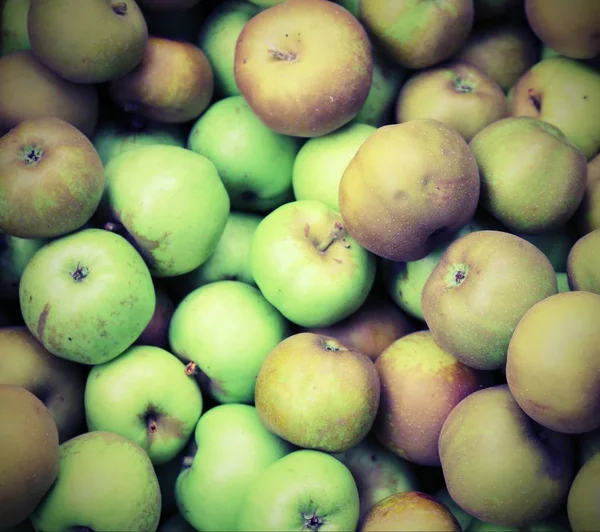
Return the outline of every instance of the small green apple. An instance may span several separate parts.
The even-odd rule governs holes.
[[[356,529],[359,516],[359,496],[355,482],[348,468],[331,455],[323,452],[303,449],[291,453],[273,463],[260,473],[253,482],[242,505],[237,531],[259,531],[308,530],[312,532],[331,530],[349,531]]]
[[[27,17],[31,0],[4,0],[0,5],[0,34],[2,37],[0,40],[0,56],[6,55],[13,52],[24,50],[28,50],[31,48],[27,28]]]
[[[25,268],[20,281],[19,296],[23,318],[29,330],[46,349],[56,356],[86,364],[99,364],[115,358],[134,342],[151,320],[156,304],[154,287],[148,267],[132,245],[119,235],[100,229],[90,228],[51,241],[36,252]]]
[[[176,481],[176,498],[181,515],[197,530],[226,531],[235,530],[243,500],[258,475],[269,466],[293,450],[292,446],[277,436],[269,432],[262,424],[255,408],[249,405],[235,404],[215,406],[201,418],[195,429],[195,438],[197,445],[197,450],[190,464],[182,470]]]
[[[116,359],[94,366],[88,376],[85,391],[85,408],[88,430],[114,432],[133,441],[142,447],[155,465],[166,463],[177,455],[184,447],[201,415],[203,404],[201,392],[195,380],[187,374],[185,365],[168,351],[152,346],[132,346]]]
[[[27,264],[38,250],[49,241],[46,239],[25,239],[5,234],[0,231],[0,300],[18,298],[20,278]]]

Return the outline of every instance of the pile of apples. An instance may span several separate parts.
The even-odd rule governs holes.
[[[600,529],[600,0],[60,0],[0,0],[0,531],[157,531],[588,531]]]

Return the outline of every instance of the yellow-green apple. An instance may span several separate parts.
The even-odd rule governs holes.
[[[0,4],[0,33],[3,37],[0,40],[0,56],[23,50],[28,50],[31,48],[27,29],[27,18],[31,0],[4,0]]]
[[[574,0],[568,4],[560,0],[525,0],[524,6],[528,24],[543,43],[555,50],[558,54],[575,59],[589,59],[600,55],[600,5],[597,1],[583,0]]]
[[[523,0],[474,0],[475,20],[479,23],[484,21],[488,21],[509,15],[514,14],[514,12],[521,8]]]
[[[87,136],[92,134],[97,123],[99,103],[98,91],[95,86],[72,83],[62,78],[40,62],[30,50],[9,53],[0,58],[0,134],[4,134],[23,121],[50,116],[64,120],[74,126]]]
[[[474,392],[461,401],[451,412],[443,425],[439,440],[439,447],[442,469],[449,494],[457,504],[475,518],[494,524],[520,526],[545,519],[553,514],[565,501],[574,475],[572,442],[568,436],[547,429],[537,424],[522,411],[506,385],[499,385]]]
[[[38,250],[49,241],[46,239],[35,239],[14,237],[0,232],[0,300],[13,299],[18,299],[19,285],[20,279],[27,264]]]
[[[376,267],[375,258],[349,235],[339,213],[319,201],[303,200],[286,203],[265,216],[258,226],[251,242],[250,259],[252,274],[256,284],[266,299],[290,321],[303,327],[321,327],[331,325],[355,312],[365,301],[373,285]]]
[[[539,60],[540,56],[539,43],[532,31],[526,24],[504,23],[497,23],[477,28],[471,33],[461,49],[454,55],[453,59],[469,63],[475,66],[491,78],[506,92],[512,87],[521,76]]]
[[[31,48],[41,61],[65,79],[78,83],[101,83],[123,76],[137,66],[142,60],[148,39],[148,29],[142,12],[134,0],[90,0],[83,2],[68,0],[55,0],[50,2],[43,0],[31,0],[27,23],[28,32]]]
[[[581,290],[600,294],[600,265],[597,258],[600,257],[600,228],[585,235],[576,241],[569,253],[567,261],[567,270],[569,285],[572,290]]]
[[[417,491],[407,491],[393,494],[387,497],[374,506],[362,519],[358,528],[358,532],[363,532],[411,530],[445,532],[461,532],[461,526],[449,509],[434,497],[425,493]]]
[[[360,147],[372,133],[377,130],[374,126],[358,123],[350,123],[326,135],[308,140],[299,150],[293,164],[292,183],[295,200],[316,200],[322,202],[339,212],[339,187],[342,176],[349,163]]]
[[[261,472],[250,485],[242,505],[237,525],[238,531],[256,531],[307,530],[314,532],[329,530],[351,531],[356,529],[359,513],[359,497],[355,482],[348,468],[330,454],[313,450],[302,449],[293,452],[276,461]]]
[[[137,0],[140,5],[141,6],[150,10],[154,10],[163,12],[176,11],[185,11],[195,6],[201,0]]]
[[[301,137],[313,137],[326,134],[344,125],[355,117],[366,101],[372,82],[372,57],[369,39],[363,27],[351,13],[337,4],[320,0],[288,0],[280,4],[267,8],[250,19],[242,29],[237,42],[234,63],[235,79],[241,93],[259,118],[270,128],[279,133]]]
[[[430,331],[418,331],[400,338],[380,354],[375,363],[381,386],[381,398],[376,420],[372,432],[382,445],[402,458],[421,465],[430,466],[439,466],[438,439],[443,423],[453,408],[465,397],[491,383],[488,372],[477,370],[463,364],[456,358],[437,345]]]
[[[159,485],[149,457],[139,445],[114,433],[99,431],[92,431],[73,438],[60,446],[60,462],[58,478],[32,515],[32,521],[36,530],[83,530],[156,531],[160,519],[161,501]]]
[[[569,291],[571,290],[568,280],[568,274],[565,272],[557,272],[556,274],[557,278],[557,282],[558,290],[559,293]]]
[[[45,406],[54,420],[58,431],[59,444],[84,431],[84,391],[87,374],[86,366],[62,359],[51,354],[38,342],[24,326],[0,327],[0,384],[9,384],[23,387],[35,395]]]
[[[371,134],[358,150],[344,172],[339,186],[339,200],[342,219],[350,235],[362,246],[380,257],[397,261],[412,261],[422,259],[439,243],[454,233],[474,216],[479,197],[480,181],[476,160],[463,137],[455,129],[435,120],[423,119],[381,127]]]
[[[469,525],[476,519],[461,508],[456,503],[451,497],[446,487],[442,487],[433,494],[435,498],[449,509],[460,524],[462,530],[466,532],[469,528]]]
[[[202,21],[197,38],[197,44],[205,54],[211,65],[214,78],[214,89],[216,94],[221,97],[233,96],[240,94],[234,75],[234,62],[237,40],[245,24],[255,15],[259,12],[259,7],[245,0],[221,0],[215,7]]]
[[[224,230],[230,208],[229,198],[214,164],[205,157],[179,146],[153,145],[122,153],[110,160],[105,169],[106,177],[106,187],[103,203],[109,225],[104,227],[123,232],[131,240],[147,262],[153,275],[157,277],[169,277],[189,272],[204,263],[214,250]]]
[[[470,233],[452,242],[427,280],[422,292],[422,308],[425,320],[436,343],[463,363],[474,368],[490,370],[502,368],[506,362],[507,350],[513,333],[523,315],[536,303],[558,292],[555,271],[547,258],[536,246],[517,236],[503,231],[485,230]]]
[[[290,336],[282,341],[271,351],[262,364],[256,380],[255,405],[262,422],[270,431],[297,446],[331,452],[343,452],[360,443],[371,429],[379,406],[380,384],[374,363],[365,355],[343,344],[333,337],[306,332],[301,332]]]
[[[78,229],[88,222],[99,205],[105,183],[104,168],[95,148],[85,135],[69,123],[55,117],[43,117],[24,121],[0,138],[0,230],[10,235],[25,238],[43,238],[60,236]]]
[[[192,43],[159,37],[150,36],[142,60],[138,66],[128,73],[110,82],[109,89],[112,99],[127,112],[132,112],[143,117],[160,122],[173,123],[187,122],[200,116],[208,107],[213,95],[214,86],[212,69],[208,60],[202,50]]]
[[[197,377],[204,390],[220,403],[253,403],[256,379],[262,364],[273,348],[289,334],[287,321],[263,296],[257,288],[241,281],[216,281],[200,287],[189,293],[177,306],[170,322],[169,337],[172,352],[187,364],[188,373]]]
[[[353,348],[375,361],[380,354],[396,340],[416,330],[416,325],[409,317],[395,306],[393,302],[376,294],[371,293],[363,305],[355,312],[346,318],[328,327],[322,327],[304,328],[304,331],[334,337],[343,344]]]
[[[569,291],[549,297],[532,306],[519,322],[510,340],[506,369],[507,382],[514,397],[523,410],[538,423],[556,431],[575,434],[594,430],[600,426],[600,395],[598,391],[600,384],[600,330],[597,325],[600,311],[600,295],[583,291]]]
[[[537,118],[520,116],[507,118],[494,122],[477,133],[469,145],[477,161],[481,180],[480,206],[514,232],[537,233],[552,230],[565,224],[575,213],[584,196],[586,184],[587,162],[584,153],[554,126]]]
[[[297,139],[274,132],[260,120],[242,96],[232,96],[215,102],[192,126],[187,142],[187,148],[206,157],[214,164],[229,196],[232,208],[241,210],[270,211],[292,198],[292,174],[295,157],[301,147]]]
[[[150,273],[141,256],[123,237],[101,229],[90,228],[53,240],[38,251],[26,266],[20,281],[19,296],[21,310],[26,326],[36,339],[53,355],[84,364],[99,364],[115,358],[134,342],[152,318],[155,306],[155,293]]]
[[[170,293],[174,294],[177,300],[181,300],[188,294],[197,288],[213,282],[227,280],[240,281],[256,287],[251,271],[249,257],[251,241],[255,231],[264,216],[258,214],[242,211],[230,211],[224,230],[218,242],[214,251],[202,265],[188,273],[170,278],[168,282]]]
[[[567,505],[569,521],[573,531],[592,532],[597,529],[600,522],[600,452],[596,452],[579,470],[570,488]]]
[[[561,131],[569,141],[581,149],[589,161],[600,151],[600,106],[596,104],[600,96],[600,71],[579,61],[563,57],[554,57],[540,61],[523,74],[512,88],[511,111],[514,116],[527,116],[537,118],[553,125]]]
[[[600,153],[588,162],[587,171],[586,191],[575,217],[575,221],[580,234],[583,235],[600,228]]]
[[[149,345],[169,350],[168,332],[171,318],[174,312],[174,302],[164,286],[154,280],[155,296],[156,299],[154,312],[150,321],[146,327],[134,343],[136,345]]]
[[[18,385],[0,384],[0,440],[2,444],[2,452],[0,458],[0,529],[6,530],[20,523],[28,518],[54,483],[59,472],[59,444],[57,427],[50,413],[41,401],[28,390]]]
[[[400,458],[383,447],[372,437],[368,436],[357,445],[343,452],[333,454],[333,456],[342,462],[350,471],[356,483],[359,495],[361,518],[376,504],[388,496],[397,493],[416,490],[417,486],[417,477],[410,463]]]
[[[359,19],[373,37],[375,44],[394,59],[399,65],[412,69],[423,69],[441,62],[452,56],[464,42],[472,29],[474,18],[473,0],[446,0],[424,3],[419,0],[361,0],[359,6]]]
[[[482,71],[468,62],[452,61],[439,66],[415,72],[402,87],[396,100],[395,117],[398,123],[422,119],[432,119],[440,121],[458,131],[468,143],[475,134],[486,126],[508,116],[509,110],[507,99],[499,85]]]
[[[176,481],[175,495],[180,514],[197,530],[226,531],[235,531],[244,498],[262,471],[281,458],[293,451],[293,447],[277,436],[269,432],[261,422],[254,406],[238,404],[228,404],[214,407],[202,416],[195,429],[195,438],[197,445],[197,450],[192,458],[184,466]]]

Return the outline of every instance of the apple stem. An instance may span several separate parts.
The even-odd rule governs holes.
[[[340,236],[345,232],[343,225],[339,222],[335,222],[335,223],[329,234],[328,238],[316,246],[316,249],[324,253],[335,241],[339,240]]]
[[[195,362],[191,361],[185,366],[185,371],[186,375],[191,376],[196,375],[198,372],[197,364]]]
[[[127,4],[124,2],[117,2],[111,5],[112,9],[117,15],[123,16],[127,14]]]
[[[273,58],[282,61],[291,61],[295,60],[297,56],[296,52],[291,52],[289,53],[274,49],[269,47],[268,51],[269,55]]]

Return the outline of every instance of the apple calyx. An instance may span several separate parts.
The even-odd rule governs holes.
[[[303,526],[303,530],[308,530],[313,532],[317,532],[322,525],[324,524],[324,520],[318,516],[314,511],[312,514],[302,514],[305,521]]]
[[[297,57],[297,52],[285,52],[271,48],[269,48],[268,51],[269,55],[274,59],[281,61],[294,61]]]
[[[536,89],[530,88],[528,90],[528,96],[530,101],[531,101],[537,112],[541,112],[541,96],[538,92],[537,94],[535,90]]]
[[[197,375],[199,372],[198,367],[196,363],[192,361],[190,361],[185,367],[185,371],[186,375],[191,376]]]
[[[346,351],[346,349],[337,342],[333,340],[324,340],[322,344],[324,349],[327,351],[332,352],[339,352]]]
[[[27,165],[34,165],[40,162],[43,158],[45,154],[44,150],[40,147],[36,145],[28,145],[21,148],[19,152],[18,156],[21,161]]]
[[[74,281],[79,282],[81,282],[89,275],[90,271],[86,266],[82,266],[81,263],[78,262],[76,267],[74,271],[70,273],[70,274]]]
[[[466,79],[458,75],[455,79],[453,86],[456,91],[460,93],[469,93],[474,92],[474,88],[472,84]]]
[[[460,286],[464,282],[468,276],[469,270],[469,266],[466,264],[457,264],[448,266],[448,272],[445,279],[447,287],[454,288]]]
[[[120,16],[123,16],[127,14],[127,4],[124,2],[116,2],[111,5],[113,12]]]
[[[345,227],[341,223],[336,221],[333,226],[327,238],[321,242],[315,244],[315,248],[322,253],[326,252],[333,243],[339,241],[348,249],[350,248],[350,245],[345,242],[345,238],[347,234]],[[308,224],[305,230],[305,234],[308,238],[309,234],[309,229]]]

